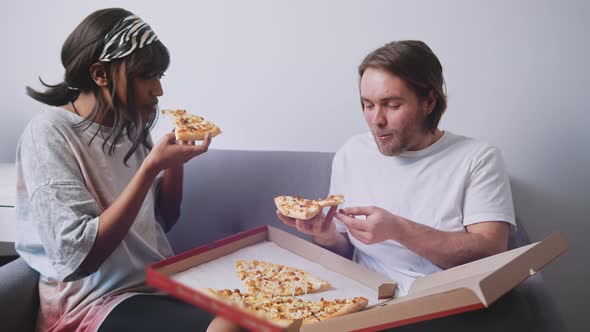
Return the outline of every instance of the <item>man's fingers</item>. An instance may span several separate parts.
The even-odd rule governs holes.
[[[330,222],[331,222],[335,215],[337,211],[337,207],[339,206],[332,206],[328,211],[324,219],[323,218],[323,223]]]
[[[295,219],[295,226],[299,232],[303,233],[304,234],[311,234],[311,224],[308,223],[308,221],[304,220]]]
[[[322,213],[320,212],[320,218],[319,227],[320,231],[323,231],[327,229],[329,224],[331,223],[335,214],[337,210],[337,206],[332,206],[328,211],[325,217],[321,218]]]
[[[350,215],[364,215],[366,216],[371,214],[375,211],[373,207],[349,207],[347,208],[341,209],[339,212],[343,214]]]
[[[344,223],[350,229],[354,229],[361,230],[363,231],[367,229],[367,225],[365,220],[359,219],[357,219],[353,217],[339,212],[335,214],[336,219],[337,219]]]
[[[288,217],[284,215],[277,209],[276,212],[278,218],[286,224],[293,227],[296,227],[296,223],[294,218]]]

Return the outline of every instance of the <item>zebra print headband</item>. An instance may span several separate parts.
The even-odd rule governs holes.
[[[130,15],[117,24],[105,37],[105,46],[98,60],[101,62],[108,62],[112,60],[122,58],[130,54],[134,51],[147,45],[159,39],[149,25],[136,15]]]

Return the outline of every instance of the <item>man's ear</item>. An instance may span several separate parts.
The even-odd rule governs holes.
[[[101,87],[105,87],[108,86],[107,74],[105,66],[102,63],[98,62],[92,65],[90,69],[91,76],[93,80],[97,85]]]
[[[427,97],[425,98],[423,102],[425,114],[427,116],[433,111],[436,104],[437,98],[434,92],[434,90],[430,90]]]

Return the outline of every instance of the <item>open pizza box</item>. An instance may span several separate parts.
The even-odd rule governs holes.
[[[542,241],[417,279],[406,296],[394,298],[395,282],[316,245],[271,226],[263,226],[216,242],[210,246],[203,246],[151,265],[146,269],[146,279],[148,284],[182,300],[231,320],[248,329],[258,331],[374,331],[488,307],[503,295],[568,249],[563,236],[557,232]],[[362,311],[310,324],[303,324],[300,319],[287,327],[279,326],[228,303],[209,296],[199,291],[200,288],[229,289],[244,289],[237,278],[233,262],[238,259],[255,259],[269,261],[301,268],[331,283],[334,288],[326,293],[310,294],[311,299],[349,298],[362,295],[369,299],[369,305]]]

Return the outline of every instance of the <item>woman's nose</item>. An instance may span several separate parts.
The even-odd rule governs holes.
[[[158,77],[155,81],[154,85],[152,88],[152,95],[158,97],[159,97],[163,95],[163,90],[160,79]]]

